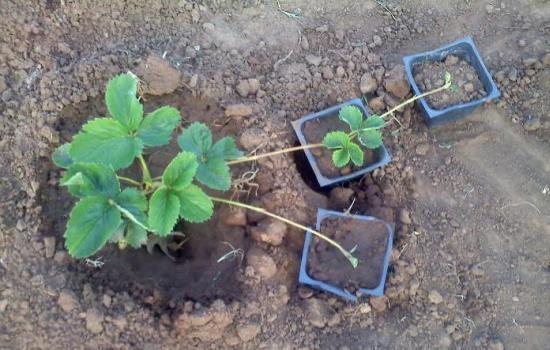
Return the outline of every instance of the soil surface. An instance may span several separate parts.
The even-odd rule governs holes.
[[[413,72],[414,78],[422,93],[423,92],[435,89],[444,85],[444,77],[446,72],[450,73],[453,81],[453,86],[451,89],[430,95],[426,97],[429,106],[434,109],[439,110],[458,104],[472,101],[480,99],[486,96],[487,94],[475,68],[464,59],[458,56],[453,55],[449,55],[442,61],[434,61],[426,60],[413,66]]]
[[[332,150],[325,149],[324,147],[320,147],[309,150],[315,158],[317,164],[322,175],[328,178],[332,178],[348,174],[370,165],[380,159],[377,150],[364,149],[364,161],[363,166],[356,166],[351,162],[346,166],[342,168],[337,168],[332,161]],[[308,144],[321,143],[327,133],[334,131],[348,131],[348,126],[338,118],[338,114],[333,115],[305,122],[302,127],[302,131]]]
[[[550,257],[549,165],[550,143],[550,4],[545,0],[491,1],[396,1],[309,0],[291,1],[228,0],[222,1],[37,1],[7,0],[0,7],[0,239],[0,349],[546,349],[550,341]],[[366,297],[353,304],[296,283],[304,233],[261,216],[216,206],[219,217],[202,227],[187,228],[210,242],[188,242],[175,263],[159,252],[106,250],[86,261],[74,261],[66,253],[62,236],[73,199],[57,186],[60,173],[50,162],[52,150],[70,137],[89,118],[102,115],[104,85],[113,75],[130,70],[142,78],[145,109],[166,103],[177,106],[185,118],[177,133],[189,122],[200,119],[215,129],[218,136],[233,135],[247,153],[267,152],[297,144],[290,122],[350,99],[366,95],[369,107],[376,112],[387,110],[411,94],[403,78],[402,57],[446,44],[466,36],[472,36],[503,97],[482,107],[463,120],[427,129],[416,105],[394,113],[401,123],[388,128],[384,141],[392,156],[391,163],[328,193],[312,191],[294,155],[287,154],[232,168],[234,186],[225,195],[257,205],[311,227],[318,207],[374,216],[396,224],[394,245],[384,297]],[[217,264],[217,260],[231,249],[222,240],[243,248],[243,256]],[[175,275],[186,262],[194,266],[185,277]],[[215,281],[229,281],[227,290]]]
[[[333,217],[326,218],[322,221],[320,231],[341,244],[348,252],[355,247],[354,255],[359,261],[358,267],[354,268],[341,253],[333,246],[317,237],[313,239],[308,257],[308,274],[316,279],[347,290],[353,293],[360,288],[371,289],[379,286],[383,270],[384,257],[386,253],[389,233],[386,224],[380,220],[372,221],[363,221],[350,218]]]

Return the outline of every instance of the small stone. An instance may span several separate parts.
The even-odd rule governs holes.
[[[527,58],[523,60],[523,65],[527,67],[535,67],[540,66],[540,63],[537,58]]]
[[[205,31],[205,32],[209,33],[213,33],[215,30],[215,25],[211,23],[205,22],[202,26]]]
[[[181,86],[181,73],[176,68],[172,67],[168,61],[154,54],[150,54],[146,60],[141,62],[136,69],[136,73],[143,82],[143,89],[144,93],[154,95],[162,95],[171,93]]]
[[[522,39],[518,40],[518,43],[519,47],[523,47],[522,48],[526,46],[527,46],[527,41],[525,39]]]
[[[386,296],[382,296],[378,297],[370,297],[369,303],[376,312],[383,312],[387,309],[388,299]]]
[[[504,345],[500,340],[494,339],[490,341],[489,346],[489,350],[503,350],[505,349]]]
[[[452,339],[446,334],[442,334],[439,339],[439,347],[443,349],[448,349],[452,344]]]
[[[0,300],[0,313],[6,312],[5,311],[7,308],[9,304],[8,300],[7,299],[4,299]]]
[[[346,209],[350,204],[351,197],[353,196],[354,192],[351,188],[335,187],[330,191],[329,200],[331,206],[337,209]]]
[[[232,104],[234,105],[230,105],[225,108],[225,116],[228,117],[242,117],[246,116],[251,115],[253,111],[251,107],[247,105],[243,104]]]
[[[105,307],[109,308],[111,306],[112,300],[111,296],[104,294],[102,297],[102,302]]]
[[[338,68],[337,66],[336,72],[336,76],[340,78],[344,77],[345,73],[345,69],[343,67],[339,66]]]
[[[471,270],[472,274],[477,277],[481,277],[485,275],[485,273],[482,267],[478,264],[477,264],[473,266]]]
[[[321,33],[326,32],[327,32],[329,28],[327,24],[323,24],[325,25],[322,25],[316,28],[316,31]]]
[[[298,290],[298,294],[300,298],[305,299],[311,298],[313,295],[313,290],[310,288],[306,286],[299,286]]]
[[[197,74],[194,74],[190,79],[189,84],[188,82],[189,87],[194,88],[197,86],[198,82],[198,78],[199,78]]]
[[[334,74],[331,67],[327,66],[324,66],[321,70],[323,78],[327,80],[329,80],[333,79],[334,75]]]
[[[372,309],[370,304],[366,303],[361,303],[358,308],[360,313],[362,314],[366,314],[370,313]]]
[[[89,309],[86,313],[86,328],[91,332],[95,334],[100,334],[103,330],[103,316],[97,309],[93,308]]]
[[[242,208],[236,208],[228,206],[223,206],[220,211],[220,215],[224,224],[231,226],[247,226],[247,221],[246,210]]]
[[[305,56],[306,61],[310,64],[314,66],[319,66],[322,60],[322,58],[321,57],[309,54]]]
[[[252,78],[250,79],[248,79],[249,89],[249,94],[255,94],[259,91],[260,87],[260,82],[258,79]]]
[[[252,247],[248,252],[246,256],[247,263],[247,267],[251,267],[257,274],[263,278],[268,279],[274,276],[277,271],[277,267],[272,257],[265,251],[258,247]]]
[[[464,91],[465,91],[469,93],[474,92],[475,89],[473,84],[471,83],[467,83],[463,85]]]
[[[416,148],[415,150],[417,155],[424,156],[428,153],[429,149],[429,145],[424,143],[425,144],[419,144]]]
[[[457,56],[453,55],[448,55],[445,60],[445,64],[446,66],[450,66],[454,65],[458,63],[459,59]]]
[[[535,131],[541,128],[542,126],[541,120],[537,117],[533,117],[529,116],[528,117],[524,119],[523,124],[524,129],[527,131]]]
[[[244,148],[251,151],[252,150],[259,146],[266,141],[267,134],[261,129],[256,127],[252,127],[246,129],[241,135],[239,141]]]
[[[237,324],[236,330],[239,337],[243,342],[247,342],[251,340],[259,334],[261,330],[261,325],[257,322],[248,322],[238,325]]]
[[[403,65],[396,65],[389,73],[389,77],[384,80],[384,85],[385,89],[395,96],[401,99],[405,98],[410,92],[410,86],[406,78]]]
[[[53,258],[55,254],[56,248],[56,238],[52,236],[44,238],[44,244],[45,254],[46,258]]]
[[[518,77],[518,72],[516,68],[512,68],[508,74],[508,79],[512,81],[516,81]]]
[[[263,220],[256,226],[250,228],[250,234],[253,239],[260,242],[264,242],[269,244],[275,246],[281,245],[286,234],[288,230],[287,225],[283,222],[276,220],[272,218],[268,218]]]
[[[373,77],[369,74],[366,73],[362,75],[360,83],[360,90],[362,94],[368,94],[372,93],[377,90],[378,84],[377,79]]]
[[[372,98],[369,102],[368,104],[370,109],[371,109],[376,112],[380,112],[384,110],[385,108],[384,96],[378,96],[378,97]]]
[[[60,292],[58,299],[58,304],[64,312],[68,313],[75,309],[79,307],[79,303],[77,298],[73,292],[69,290],[64,290]]]
[[[412,224],[412,221],[410,217],[410,213],[409,210],[405,209],[401,209],[399,213],[399,218],[400,222],[406,225],[408,225]]]
[[[309,43],[308,39],[304,36],[301,37],[301,42],[300,44],[303,50],[309,50]]]
[[[440,293],[436,290],[431,290],[428,295],[428,297],[431,303],[436,304],[438,304],[442,302],[443,300],[443,298]]]
[[[377,46],[383,45],[382,44],[383,42],[381,37],[377,35],[373,35],[373,43]]]
[[[236,89],[238,93],[241,97],[247,97],[250,92],[250,86],[248,80],[242,80],[237,84]]]
[[[542,60],[542,64],[545,66],[550,66],[550,53],[546,53],[543,57]]]

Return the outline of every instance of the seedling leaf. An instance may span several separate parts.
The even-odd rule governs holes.
[[[143,120],[137,131],[137,135],[143,142],[145,146],[149,147],[165,145],[169,143],[172,132],[181,120],[180,114],[178,110],[172,107],[164,106],[148,114]]]
[[[365,130],[358,133],[358,139],[363,146],[370,149],[375,149],[379,148],[382,144],[382,135],[380,131],[378,130]]]
[[[345,166],[349,163],[350,159],[350,154],[347,149],[338,149],[333,152],[332,157],[333,163],[334,163],[336,167],[341,168]]]
[[[350,141],[349,136],[344,132],[340,131],[336,131],[334,132],[330,132],[326,134],[322,142],[325,147],[331,149],[336,149],[341,148]]]
[[[195,154],[185,151],[183,151],[176,156],[167,166],[162,176],[162,180],[165,186],[178,190],[185,188],[191,183],[197,171],[198,165]]]
[[[94,163],[78,163],[71,166],[64,175],[59,183],[63,186],[67,186],[70,193],[79,198],[89,196],[100,195],[109,198],[116,196],[120,191],[120,184],[113,169],[105,165]]]
[[[73,138],[69,152],[71,158],[76,162],[93,162],[100,163],[112,166],[115,170],[128,167],[133,161],[135,157],[141,153],[144,144],[137,137],[128,135],[124,126],[115,120],[106,118],[96,118],[83,126],[83,130]]]
[[[131,247],[135,248],[139,248],[147,242],[147,231],[141,227],[133,223],[129,223],[127,227],[126,232],[124,238]]]
[[[239,158],[243,156],[243,152],[238,149],[233,138],[229,137],[224,137],[216,142],[207,153],[207,158],[221,158],[225,160],[231,160]]]
[[[361,127],[361,129],[370,128],[381,128],[384,126],[385,122],[383,118],[382,118],[378,115],[371,115],[364,121]]]
[[[116,207],[129,222],[128,227],[137,226],[144,230],[153,230],[147,227],[147,218],[144,212],[147,208],[147,200],[144,194],[136,189],[132,188],[126,188],[116,196]]]
[[[120,213],[115,207],[109,204],[108,199],[100,196],[90,196],[79,201],[72,210],[70,216],[65,234],[65,245],[70,255],[75,258],[84,258],[92,255],[102,248],[105,244],[113,235],[119,227],[121,222]]]
[[[71,147],[70,143],[66,143],[62,145],[58,147],[57,147],[52,156],[52,161],[53,159],[54,164],[62,168],[67,168],[73,164],[73,160],[69,154],[70,147]]]
[[[128,131],[135,131],[139,126],[143,117],[143,107],[136,96],[137,90],[138,80],[136,76],[130,73],[121,74],[110,80],[107,86],[105,96],[105,101],[109,112],[112,117],[126,127]]]
[[[187,151],[193,152],[197,157],[197,159],[201,159],[201,157],[205,156],[208,151],[212,146],[212,135],[210,129],[206,125],[202,123],[194,122],[186,129],[181,134],[178,139],[178,143],[181,149]]]
[[[180,216],[186,220],[193,223],[200,223],[210,218],[213,213],[213,202],[202,189],[195,185],[191,184],[184,189],[177,192],[180,202]]]
[[[231,185],[231,176],[229,167],[226,163],[222,158],[209,158],[206,163],[199,163],[196,175],[196,179],[201,183],[213,189],[225,191],[229,189]]]
[[[165,187],[159,187],[153,194],[150,200],[149,209],[149,226],[156,231],[159,236],[168,236],[177,222],[180,210],[180,202],[178,196],[171,190]]]
[[[352,105],[348,105],[340,109],[339,114],[339,119],[347,123],[352,131],[355,131],[361,128],[363,118],[363,114],[360,109],[356,106]]]
[[[364,154],[362,150],[357,144],[353,143],[349,143],[347,146],[347,150],[350,156],[352,162],[357,166],[362,166],[364,161]]]

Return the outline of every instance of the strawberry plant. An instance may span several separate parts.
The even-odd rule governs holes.
[[[138,78],[131,73],[116,76],[106,85],[105,101],[110,117],[96,118],[86,123],[70,142],[62,145],[55,150],[52,157],[54,163],[65,170],[59,183],[79,200],[71,211],[64,236],[66,247],[70,255],[76,258],[83,258],[93,255],[109,242],[116,243],[123,250],[127,245],[137,249],[150,240],[155,242],[174,233],[173,229],[180,219],[197,224],[210,219],[213,213],[215,202],[236,206],[259,212],[287,223],[298,228],[309,231],[333,245],[345,255],[353,266],[357,266],[358,260],[335,241],[312,229],[257,207],[219,197],[210,196],[200,186],[205,186],[214,190],[227,191],[231,185],[230,165],[255,159],[252,157],[244,157],[232,137],[224,137],[214,143],[211,130],[202,123],[193,123],[183,130],[177,141],[181,150],[166,167],[161,176],[153,178],[143,154],[144,149],[168,144],[176,127],[182,122],[178,109],[165,106],[145,115],[138,95]],[[140,165],[142,176],[141,180],[116,174],[136,162]]]

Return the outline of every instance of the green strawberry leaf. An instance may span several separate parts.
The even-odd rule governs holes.
[[[74,137],[69,152],[70,157],[76,162],[91,162],[100,163],[112,166],[116,170],[128,167],[133,162],[134,158],[140,154],[143,148],[143,144],[141,140],[134,136],[130,136],[124,126],[115,120],[107,118],[97,118],[83,125],[83,130]]]
[[[340,131],[336,131],[334,132],[330,132],[326,134],[322,142],[325,147],[329,149],[336,149],[341,148],[350,141],[349,136],[344,132]]]
[[[229,167],[226,163],[222,158],[210,158],[204,163],[199,163],[196,175],[196,179],[201,183],[213,189],[225,191],[229,189],[231,185],[231,176]]]
[[[359,132],[358,137],[359,142],[364,146],[369,149],[375,149],[379,148],[382,144],[382,135],[380,131],[378,130],[367,130]]]
[[[177,192],[180,202],[180,216],[186,220],[193,223],[199,223],[209,219],[213,213],[213,203],[209,196],[198,186],[192,184]]]
[[[119,227],[116,229],[114,234],[109,238],[108,242],[112,243],[116,243],[123,239],[124,239],[124,235],[127,228],[128,222],[123,218],[120,223]]]
[[[181,149],[185,151],[193,152],[197,157],[197,159],[201,159],[209,151],[212,146],[212,134],[210,130],[206,125],[202,123],[194,122],[187,128],[181,134],[178,139],[178,143]]]
[[[347,149],[338,149],[333,152],[332,156],[332,160],[335,166],[339,168],[341,168],[345,166],[349,163],[350,159],[350,154]]]
[[[52,159],[55,165],[62,168],[67,168],[73,164],[73,160],[69,154],[69,152],[71,145],[70,143],[66,143],[62,145],[58,147],[57,147],[52,156]]]
[[[165,187],[159,187],[153,194],[150,200],[149,207],[149,225],[160,236],[167,236],[172,232],[173,228],[177,222],[180,210],[180,201],[177,195],[171,190]]]
[[[353,143],[350,142],[346,147],[347,150],[353,163],[358,166],[362,166],[364,161],[364,153],[362,149],[357,144]]]
[[[177,190],[183,189],[191,183],[197,171],[198,165],[195,154],[187,151],[182,151],[168,164],[162,176],[163,184],[168,187]]]
[[[347,123],[352,131],[355,131],[361,128],[361,126],[363,119],[363,114],[361,110],[356,106],[352,105],[348,105],[340,109],[339,114],[339,119]]]
[[[181,119],[179,111],[172,107],[164,106],[148,114],[143,120],[137,131],[137,136],[142,140],[144,145],[148,147],[159,146],[168,144],[170,141],[171,135],[175,128],[179,123]]]
[[[238,149],[235,142],[233,138],[229,137],[224,137],[216,142],[210,149],[207,153],[207,158],[221,158],[225,160],[233,160],[241,157],[245,154]]]
[[[143,107],[136,96],[138,83],[138,80],[136,76],[130,73],[121,74],[110,80],[107,85],[105,96],[105,101],[109,112],[112,117],[126,127],[128,131],[135,131],[139,126],[143,117]]]
[[[116,202],[115,207],[121,212],[124,217],[130,221],[128,227],[132,226],[136,226],[144,230],[152,230],[147,227],[147,218],[144,212],[147,208],[147,199],[143,193],[134,188],[127,188],[118,194],[115,200]]]
[[[385,122],[383,118],[382,118],[378,115],[371,115],[364,121],[361,127],[361,129],[370,128],[381,128],[384,126]]]
[[[83,199],[78,202],[72,210],[67,225],[67,229],[65,233],[65,246],[72,257],[77,258],[84,258],[94,254],[105,245],[105,244],[115,233],[119,227],[121,222],[120,214],[118,210],[108,202],[108,199],[100,196],[91,196]]]
[[[109,198],[116,196],[120,191],[120,185],[116,174],[112,168],[102,164],[92,163],[78,163],[70,166],[61,179],[60,184],[68,187],[69,192],[75,196],[80,198],[88,196],[100,195]]]

